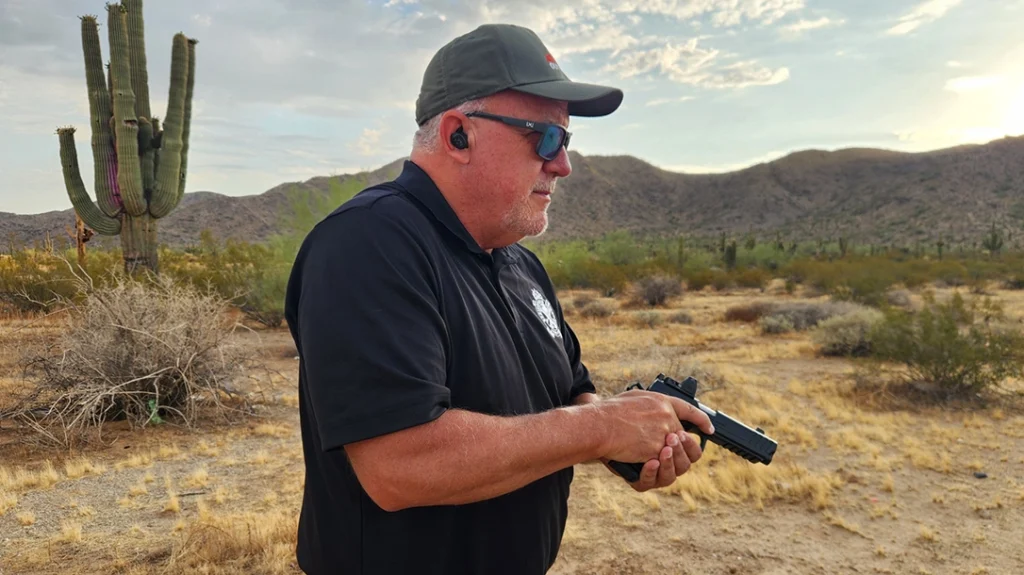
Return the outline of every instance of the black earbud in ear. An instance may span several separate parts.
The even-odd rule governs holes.
[[[450,141],[455,148],[462,150],[467,149],[469,146],[468,139],[464,132],[462,127],[459,127],[450,137]]]

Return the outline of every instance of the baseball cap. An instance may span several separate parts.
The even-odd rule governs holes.
[[[436,53],[426,67],[420,93],[416,103],[416,121],[419,126],[435,115],[465,102],[509,89],[546,98],[568,102],[568,115],[596,117],[610,114],[618,108],[623,98],[623,92],[617,88],[573,81],[568,78],[538,36],[529,28],[508,24],[485,24],[449,42]]]

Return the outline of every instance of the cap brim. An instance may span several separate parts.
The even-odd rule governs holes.
[[[596,117],[608,115],[615,111],[621,103],[623,98],[623,92],[619,89],[610,87],[564,80],[551,81],[515,86],[510,89],[545,98],[568,102],[568,111],[570,116],[577,116]]]

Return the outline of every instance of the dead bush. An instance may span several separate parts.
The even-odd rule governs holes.
[[[636,283],[636,300],[651,307],[661,306],[670,298],[682,294],[682,282],[677,278],[659,275],[644,278]]]
[[[596,296],[592,293],[589,292],[580,294],[574,297],[573,302],[574,307],[578,310],[581,310],[587,306],[591,303],[597,300]]]
[[[737,321],[749,323],[753,323],[772,310],[775,304],[768,302],[753,302],[753,303],[737,305],[729,307],[725,313],[725,321]]]
[[[595,300],[588,303],[581,308],[579,312],[581,316],[589,318],[606,318],[613,314],[615,310],[613,306],[607,302]]]
[[[172,418],[192,427],[206,406],[220,416],[249,410],[234,388],[253,359],[251,352],[230,342],[234,326],[227,317],[228,302],[215,294],[205,294],[165,278],[140,280],[118,276],[99,289],[88,276],[76,276],[77,297],[61,299],[64,317],[60,336],[43,350],[29,353],[24,364],[28,390],[5,416],[14,418],[35,430],[44,442],[66,446],[86,439],[90,432],[100,432],[105,421],[126,420],[135,428]]]

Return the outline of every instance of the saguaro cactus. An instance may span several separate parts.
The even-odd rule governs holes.
[[[111,58],[105,78],[96,16],[81,16],[82,40],[89,102],[95,177],[96,203],[90,198],[80,175],[72,126],[57,129],[65,183],[73,207],[88,227],[103,235],[120,235],[126,273],[133,273],[142,268],[158,273],[157,241],[157,221],[170,213],[179,203],[184,193],[195,69],[195,40],[180,33],[173,36],[171,70],[167,113],[162,129],[159,119],[151,116],[146,58],[142,0],[125,0],[106,5]]]

